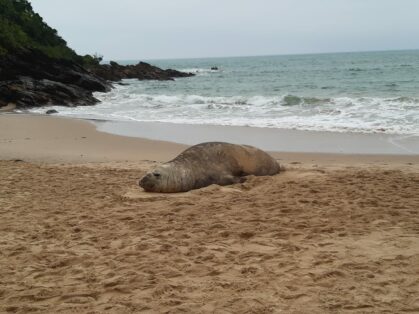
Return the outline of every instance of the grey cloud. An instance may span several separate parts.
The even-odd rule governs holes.
[[[98,52],[104,55],[106,59],[133,59],[230,56],[345,51],[398,49],[419,49],[419,20],[416,15],[419,10],[419,0],[261,0],[227,0],[223,1],[205,0],[159,0],[147,1],[121,0],[117,1],[81,0],[64,1],[50,0],[33,0],[32,5],[37,12],[68,41],[69,45],[81,54]]]

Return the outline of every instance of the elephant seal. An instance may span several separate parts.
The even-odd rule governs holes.
[[[252,146],[244,145],[238,145],[220,142],[209,142],[196,145],[189,148],[184,151],[174,159],[157,167],[140,179],[139,184],[146,192],[160,192],[164,193],[183,192],[207,186],[212,184],[225,185],[243,182],[243,177],[248,175],[263,176],[277,174],[280,170],[279,164],[269,155],[265,152]]]

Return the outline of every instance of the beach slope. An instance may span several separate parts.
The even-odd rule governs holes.
[[[45,117],[1,115],[0,124],[0,312],[22,313],[32,311],[47,313],[128,312],[236,312],[269,313],[404,312],[419,312],[417,275],[419,271],[419,169],[417,156],[355,156],[311,154],[274,154],[287,169],[274,177],[250,177],[247,182],[225,187],[213,186],[185,193],[171,194],[145,194],[137,185],[138,178],[156,164],[176,156],[185,146],[169,143],[117,136],[97,132],[93,125],[82,121]]]

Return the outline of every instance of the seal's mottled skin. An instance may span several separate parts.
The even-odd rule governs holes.
[[[165,193],[180,192],[184,192],[213,184],[226,185],[240,182],[242,177],[249,175],[262,176],[277,174],[280,170],[279,164],[269,155],[265,152],[252,146],[240,145],[218,142],[209,142],[196,145],[187,149],[174,159],[156,168],[151,172],[147,174],[139,181],[139,185],[146,191],[151,192],[161,192]]]

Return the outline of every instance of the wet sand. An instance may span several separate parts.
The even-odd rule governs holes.
[[[147,122],[96,121],[98,130],[114,134],[139,137],[157,140],[163,140],[191,145],[203,142],[217,141],[221,138],[225,141],[237,144],[244,144],[256,146],[264,150],[282,152],[349,154],[376,154],[419,155],[419,136],[409,135],[400,135],[381,133],[366,134],[362,133],[343,133],[319,131],[308,131],[252,127],[175,124],[171,123]]]
[[[137,179],[155,165],[174,157],[187,146],[177,144],[118,136],[97,132],[94,126],[83,121],[37,116],[0,115],[0,256],[0,312],[85,313],[175,312],[210,313],[339,313],[343,312],[376,313],[419,312],[419,194],[419,157],[415,155],[353,155],[273,153],[287,170],[274,177],[250,177],[247,182],[226,187],[215,186],[180,194],[146,194],[137,187]]]
[[[255,134],[252,138],[251,128],[240,128],[201,126],[184,126],[180,125],[175,129],[173,125],[153,123],[129,124],[129,130],[125,129],[124,123],[116,124],[111,122],[95,121],[91,123],[81,120],[42,115],[2,114],[0,118],[0,159],[5,160],[18,158],[38,162],[64,162],[69,163],[124,161],[136,161],[149,160],[163,162],[170,160],[189,146],[185,144],[177,144],[171,141],[182,140],[177,133],[184,136],[186,142],[193,140],[192,144],[209,140],[220,140],[253,145],[269,151],[267,147],[274,146],[279,142],[278,135],[283,133],[272,130],[255,130]],[[282,162],[300,162],[327,165],[384,164],[388,163],[395,164],[413,163],[419,161],[419,154],[402,154],[406,151],[390,144],[387,137],[380,135],[367,136],[368,140],[364,143],[363,138],[356,135],[349,135],[351,150],[351,154],[332,153],[316,152],[305,153],[296,148],[296,152],[282,151],[270,151],[272,155]],[[313,145],[314,138],[321,137],[324,146],[327,142],[331,147],[342,137],[331,133],[295,132],[284,131],[283,135],[289,144],[299,148]],[[370,143],[375,138],[376,147],[380,146],[383,151],[391,145],[392,154],[363,154],[359,153],[371,147]],[[414,137],[404,143],[409,150],[414,150],[419,144],[419,140]],[[96,131],[95,124],[99,130],[132,135],[131,137],[111,134]],[[153,139],[169,137],[170,133],[171,142]],[[135,137],[139,132],[150,139]],[[159,124],[163,129],[158,131]],[[241,133],[242,139],[238,139]]]

